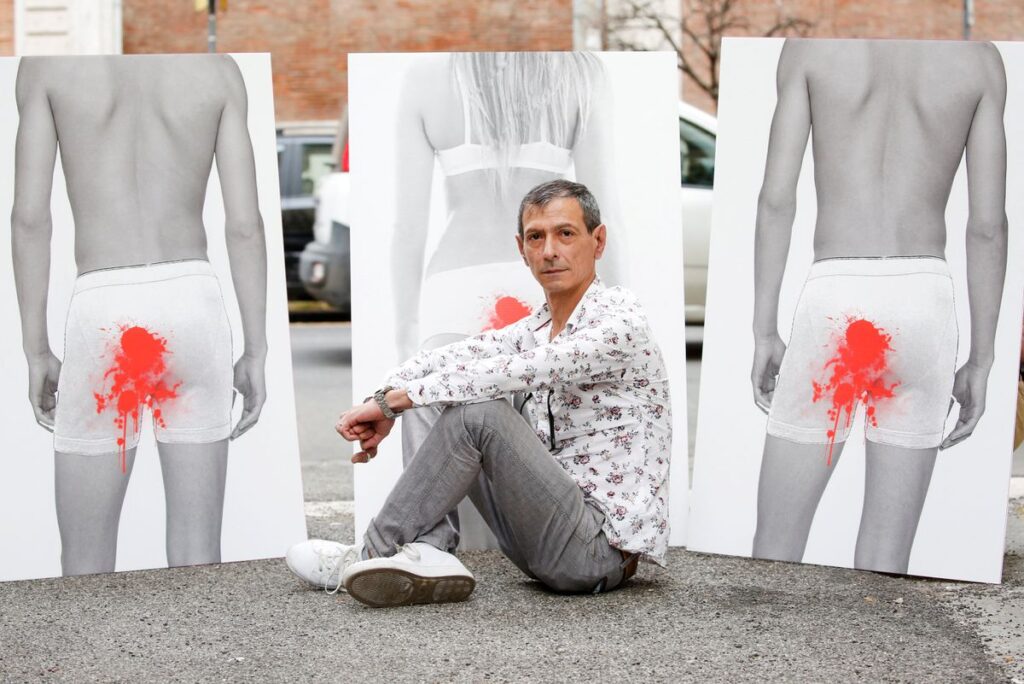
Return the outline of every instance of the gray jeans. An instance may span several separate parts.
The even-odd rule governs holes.
[[[622,583],[630,560],[610,545],[602,529],[605,514],[586,499],[581,489],[546,449],[523,417],[505,399],[447,407],[410,463],[406,467],[377,516],[370,523],[363,540],[371,556],[393,555],[398,545],[420,540],[450,552],[456,547],[456,533],[444,517],[467,494],[497,538],[502,551],[525,573],[557,591],[592,592],[612,590]]]
[[[454,534],[453,545],[460,549],[500,549],[498,541],[469,498],[463,498],[455,508],[447,514],[446,519]],[[445,406],[424,406],[405,410],[400,421],[402,445],[403,468],[408,466],[439,418]],[[487,480],[482,470],[477,479]]]

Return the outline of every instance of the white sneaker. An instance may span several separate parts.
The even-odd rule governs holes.
[[[314,539],[296,544],[289,549],[285,557],[286,563],[290,570],[301,579],[315,586],[323,588],[332,594],[342,590],[342,575],[346,568],[360,559],[361,545],[347,545],[331,541]]]
[[[381,557],[358,561],[348,566],[343,575],[342,582],[351,596],[363,603],[373,607],[399,606],[415,604],[458,601],[466,600],[475,588],[475,578],[455,556],[426,543],[414,542],[400,547],[396,555],[389,557]]]

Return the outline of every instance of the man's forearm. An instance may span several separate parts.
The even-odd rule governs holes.
[[[1007,222],[1005,215],[1000,220],[986,227],[968,224],[966,251],[968,293],[971,323],[971,345],[968,363],[987,369],[991,368],[994,360],[994,342],[1005,277],[1007,258]]]
[[[414,406],[405,389],[394,389],[385,394],[384,398],[389,408],[398,413]]]
[[[33,221],[19,217],[15,210],[11,222],[12,231],[11,238],[14,276],[22,325],[23,349],[28,359],[50,354],[47,324],[47,307],[50,264],[50,241],[52,230],[52,223],[49,217]]]
[[[791,229],[795,214],[795,202],[773,202],[761,197],[758,204],[755,232],[754,276],[754,311],[753,330],[756,338],[769,338],[778,335],[778,303],[791,237]]]
[[[531,348],[498,350],[493,354],[461,359],[447,358],[441,352],[436,358],[434,371],[407,378],[396,376],[393,387],[405,390],[415,405],[441,405],[476,402],[503,397],[522,391],[546,391],[560,385],[594,381],[631,367],[636,358],[650,354],[648,330],[640,312],[619,310],[613,315],[596,319],[572,334]],[[517,323],[502,330],[516,329]]]
[[[406,381],[422,378],[438,370],[440,365],[464,362],[510,353],[515,350],[514,336],[515,328],[509,326],[498,330],[492,330],[439,347],[421,350],[390,371],[387,375],[382,386],[397,386]]]
[[[257,220],[245,225],[226,225],[226,243],[233,282],[242,322],[244,341],[243,354],[255,358],[265,358],[267,351],[266,326],[267,266],[266,242],[262,218],[257,215]]]

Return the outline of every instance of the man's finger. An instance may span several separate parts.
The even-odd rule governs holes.
[[[939,447],[940,450],[945,450],[955,446],[968,437],[971,433],[964,433],[958,430],[954,430]]]
[[[238,423],[230,435],[230,439],[234,440],[239,437],[253,427],[256,423],[260,415],[261,408],[254,409],[245,409]]]
[[[759,409],[767,415],[769,411],[770,399],[766,394],[760,383],[755,383],[753,388],[754,402]]]
[[[339,419],[335,426],[335,430],[348,441],[355,441],[365,428],[364,424],[348,422]]]
[[[964,440],[972,434],[980,417],[975,416],[961,417],[961,419],[940,446],[940,449],[946,449],[956,445]]]
[[[379,433],[375,433],[365,438],[361,438],[361,446],[364,448],[376,448],[385,436]]]
[[[353,436],[350,441],[362,440],[367,438],[373,434],[372,431],[368,431],[362,426],[354,426],[346,430],[346,434]]]
[[[369,421],[359,417],[350,411],[342,415],[338,420],[337,425],[343,428],[351,429],[367,425]]]
[[[365,449],[355,453],[350,459],[352,463],[366,463],[373,459],[376,455],[377,451],[374,447],[370,449]]]
[[[50,432],[54,432],[54,421],[53,410],[44,410],[37,406],[33,406],[36,422],[42,427]]]

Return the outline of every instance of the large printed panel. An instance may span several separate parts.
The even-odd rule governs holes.
[[[0,339],[0,412],[7,455],[0,464],[0,545],[9,550],[0,559],[0,580],[23,579],[114,569],[128,570],[280,556],[305,535],[288,330],[270,64],[269,55],[26,58],[0,60],[0,147],[0,206],[14,210],[15,240],[0,240],[0,322],[6,332]],[[49,362],[28,364],[25,345],[50,347]],[[266,400],[251,430],[238,427],[255,415],[264,382]],[[30,366],[43,371],[42,381],[30,383]],[[43,428],[56,420],[56,436]]]
[[[801,41],[728,39],[723,57],[710,270],[689,547],[701,551],[997,583],[1001,576],[1022,308],[1021,233],[1024,205],[1015,189],[1023,179],[1024,50],[1017,44],[892,41]]]
[[[552,54],[506,60],[501,55],[403,54],[353,55],[350,59],[350,116],[352,179],[353,395],[362,398],[378,387],[388,371],[423,346],[436,346],[517,320],[544,302],[543,292],[518,254],[515,240],[519,202],[529,188],[559,176],[582,182],[595,194],[608,230],[608,247],[597,268],[606,285],[622,284],[639,296],[666,360],[673,401],[673,443],[670,485],[670,544],[683,544],[687,508],[686,395],[677,75],[671,54]],[[402,440],[397,434],[383,444],[378,459],[355,469],[357,539],[402,471]],[[487,545],[482,523],[460,505],[463,547]],[[497,122],[495,140],[485,139],[480,122]],[[486,85],[470,87],[473,78]],[[453,62],[462,59],[463,72]]]

